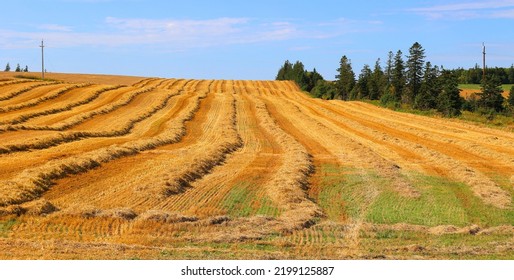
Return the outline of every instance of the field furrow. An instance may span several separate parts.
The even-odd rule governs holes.
[[[447,176],[466,183],[473,187],[474,193],[488,203],[501,208],[511,205],[511,198],[509,193],[500,187],[480,169],[484,166],[487,171],[495,172],[487,162],[463,160],[466,154],[461,152],[445,148],[420,137],[414,137],[370,120],[365,120],[358,116],[347,113],[342,109],[322,103],[316,100],[312,101],[306,100],[310,102],[309,106],[316,112],[346,131],[347,135],[369,146],[382,156],[395,162],[401,167],[413,168],[419,170],[416,166],[420,166],[429,172],[433,172],[437,175]],[[475,168],[474,163],[478,163],[480,168]],[[315,107],[314,103],[320,105]]]
[[[9,86],[4,86],[0,85],[1,87],[2,93],[0,96],[0,106],[2,106],[8,102],[1,102],[3,101],[11,99],[17,96],[39,87],[52,84],[57,84],[57,82],[37,82],[27,81],[23,81],[20,83],[9,84]]]
[[[181,197],[177,197],[163,204],[163,209],[172,210],[182,210],[189,214],[201,216],[221,214],[227,214],[239,217],[243,217],[257,213],[272,215],[277,213],[276,206],[272,204],[264,189],[260,186],[272,177],[275,173],[282,160],[281,155],[282,151],[276,140],[261,127],[255,113],[255,104],[248,98],[247,88],[243,85],[237,85],[233,82],[226,82],[222,88],[224,93],[233,93],[236,101],[237,129],[242,141],[242,148],[232,154],[221,168],[215,168],[212,173],[193,184],[191,189]],[[177,204],[181,208],[176,208]]]
[[[6,118],[4,121],[11,124],[10,128],[11,130],[18,129],[26,129],[25,125],[12,126],[18,124],[26,122],[28,120],[42,116],[54,115],[63,112],[72,110],[73,108],[90,102],[94,100],[104,93],[104,92],[119,88],[119,86],[92,85],[84,88],[73,89],[68,91],[66,95],[62,95],[52,100],[52,101],[49,105],[48,102],[36,105],[25,110],[17,111],[12,114],[6,114],[2,117]]]
[[[24,123],[25,129],[33,129],[42,128],[50,130],[64,130],[76,124],[81,123],[78,121],[70,121],[73,119],[87,119],[95,115],[102,114],[102,112],[107,112],[109,108],[116,106],[116,104],[121,104],[129,99],[127,96],[130,96],[133,92],[137,92],[139,91],[131,87],[121,87],[121,88],[109,90],[104,93],[94,100],[92,101],[73,108],[71,110],[54,115],[41,116],[27,121]],[[83,116],[85,117],[78,117]]]
[[[150,162],[153,158],[159,156],[158,152],[149,151],[132,156],[120,159],[104,165],[100,168],[87,173],[61,180],[53,189],[44,196],[48,199],[55,199],[55,203],[59,205],[66,205],[81,204],[81,196],[86,193],[93,197],[89,202],[96,207],[103,209],[105,205],[118,206],[123,205],[131,207],[140,203],[139,199],[146,194],[143,190],[137,190],[143,185],[157,180],[157,174],[148,171],[153,170],[165,173],[164,169],[159,169],[165,165],[156,164],[157,160]],[[175,116],[164,124],[164,128],[163,132],[148,139],[161,139],[172,132],[179,133],[176,139],[167,143],[163,143],[165,148],[169,144],[179,142],[182,138],[186,131],[183,123],[195,117],[201,101],[207,94],[205,87],[204,82],[191,89],[191,91],[186,90],[183,96],[194,94],[186,99],[187,103],[175,103],[179,106],[174,106]],[[158,200],[165,196],[162,194],[166,186],[165,185],[153,190],[157,191],[152,195],[146,197]],[[127,177],[117,171],[123,168],[135,176]],[[166,155],[161,155],[165,162],[176,160]],[[119,205],[113,201],[112,195],[118,196]],[[113,187],[107,190],[103,187],[107,184]],[[68,188],[71,184],[74,188]],[[59,194],[55,197],[54,193]],[[144,176],[150,176],[150,179]]]
[[[88,138],[94,138],[117,137],[127,135],[134,127],[138,123],[145,120],[164,108],[172,98],[178,95],[178,92],[149,90],[143,97],[139,95],[134,98],[133,103],[127,104],[128,108],[122,107],[107,113],[108,117],[104,118],[91,118],[85,119],[83,115],[75,119],[75,122],[68,122],[65,127],[73,125],[71,129],[63,132],[46,131],[36,134],[32,131],[15,131],[6,133],[6,139],[25,139],[21,142],[6,142],[4,147],[0,147],[0,153],[9,153],[29,150],[32,149],[43,149],[58,145],[65,143],[77,141]],[[28,135],[35,134],[35,138],[22,137],[23,134]],[[134,108],[137,108],[135,115],[131,113]],[[41,137],[42,133],[46,137]]]
[[[284,150],[284,161],[273,178],[265,184],[264,188],[276,204],[281,206],[282,212],[280,218],[284,223],[282,230],[289,230],[309,226],[315,218],[320,216],[321,212],[318,206],[308,199],[306,192],[308,188],[308,179],[313,170],[313,166],[311,156],[307,151],[305,147],[292,136],[284,131],[277,123],[271,114],[267,104],[260,99],[255,97],[254,101],[256,105],[256,116],[261,119],[261,125],[267,130],[269,134],[273,135]]]
[[[33,89],[23,95],[6,101],[6,104],[0,108],[0,117],[5,118],[14,114],[19,114],[19,112],[12,112],[35,106],[40,104],[57,98],[69,92],[74,89],[86,87],[91,86],[88,82],[83,84],[53,84],[47,85]],[[9,122],[2,121],[0,124],[4,124]]]

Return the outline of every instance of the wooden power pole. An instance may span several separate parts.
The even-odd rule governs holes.
[[[483,57],[483,81],[485,81],[486,75],[486,52],[485,43],[483,43],[483,53],[482,51]]]
[[[42,39],[41,43],[40,48],[41,46],[42,64],[42,79],[44,79],[44,74],[45,70],[44,65],[44,43]]]

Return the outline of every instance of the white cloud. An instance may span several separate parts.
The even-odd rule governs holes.
[[[142,19],[128,19],[109,17],[105,20],[107,24],[115,27],[124,32],[135,32],[158,33],[164,33],[172,35],[179,35],[200,34],[204,35],[215,34],[224,34],[236,32],[239,26],[249,23],[247,18],[222,18],[206,20],[164,20]]]
[[[39,25],[37,28],[42,30],[53,31],[67,32],[72,31],[72,28],[68,26],[66,26],[55,24],[41,24],[43,25]]]
[[[407,11],[422,15],[432,19],[458,19],[463,20],[477,18],[514,18],[514,12],[510,9],[506,11],[505,8],[514,8],[514,0],[488,0],[490,1],[472,2],[466,2],[451,4],[431,6],[429,7],[421,7],[408,9]]]
[[[305,39],[320,40],[339,36],[353,32],[367,32],[381,25],[381,22],[361,21],[343,19],[321,22],[308,22],[300,20],[278,21],[269,21],[247,18],[222,18],[199,20],[183,19],[155,19],[107,17],[97,30],[78,32],[72,27],[55,24],[44,24],[37,27],[38,31],[22,31],[0,30],[0,48],[17,48],[32,47],[43,38],[51,45],[55,47],[65,47],[86,46],[111,47],[151,45],[153,49],[164,51],[175,51],[196,48],[265,42],[281,41],[301,38]]]

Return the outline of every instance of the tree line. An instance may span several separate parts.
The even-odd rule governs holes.
[[[26,67],[22,69],[20,66],[20,65],[18,62],[16,69],[15,67],[15,72],[29,72],[28,66],[24,66]],[[10,63],[7,63],[5,67],[4,72],[10,72],[11,70],[11,68]]]
[[[454,70],[459,80],[459,84],[481,84],[482,77],[483,75],[483,71],[481,67],[477,64],[472,68],[467,69],[459,68]],[[492,67],[487,69],[488,74],[496,76],[502,84],[514,84],[514,63],[508,68]]]
[[[482,78],[482,69],[476,67],[466,70],[462,68],[449,70],[441,66],[433,65],[430,61],[426,61],[425,49],[416,41],[409,49],[408,54],[404,56],[400,49],[395,54],[390,50],[384,68],[379,57],[372,68],[366,63],[358,75],[353,70],[350,59],[345,55],[341,57],[334,82],[325,80],[316,70],[310,71],[305,70],[303,64],[299,61],[293,64],[288,61],[280,68],[276,77],[277,80],[293,80],[300,86],[302,90],[310,92],[312,96],[324,99],[357,100],[378,100],[387,107],[396,107],[405,106],[420,110],[436,110],[445,116],[452,117],[460,115],[462,110],[476,111],[486,114],[495,114],[509,110],[514,112],[514,86],[507,100],[502,96],[502,83],[509,82],[514,78],[514,65],[510,68],[488,68],[486,77]],[[459,83],[474,83],[478,81],[481,85],[481,94],[465,99],[460,95]]]

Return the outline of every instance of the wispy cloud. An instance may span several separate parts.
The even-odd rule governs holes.
[[[90,46],[116,47],[127,46],[151,45],[162,50],[171,51],[205,47],[280,41],[303,38],[304,39],[322,40],[327,38],[331,38],[354,32],[370,31],[381,25],[381,22],[359,21],[344,19],[320,22],[307,22],[300,20],[277,21],[248,18],[220,18],[200,20],[180,19],[155,19],[107,17],[98,29],[85,32],[75,32],[73,27],[56,24],[45,24],[37,26],[37,30],[25,31],[0,30],[0,48],[17,48],[30,47],[43,37],[52,45],[61,47]]]
[[[514,0],[489,0],[491,1],[471,2],[464,2],[452,4],[440,5],[407,9],[408,12],[412,12],[421,15],[425,16],[431,19],[457,19],[462,20],[478,18],[509,18],[514,19]]]
[[[56,24],[43,24],[36,27],[39,29],[49,31],[68,32],[72,31],[72,28],[69,26],[60,25]]]

